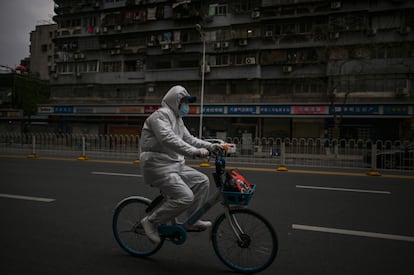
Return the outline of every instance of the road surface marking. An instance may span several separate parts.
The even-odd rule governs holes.
[[[328,233],[347,235],[366,237],[384,239],[403,241],[410,242],[414,242],[414,237],[409,236],[397,235],[379,233],[362,231],[350,230],[335,228],[324,227],[304,225],[296,224],[292,224],[292,229],[299,230],[312,231]]]
[[[392,193],[388,191],[370,190],[356,189],[342,188],[324,187],[314,186],[296,185],[296,188],[309,189],[324,190],[335,191],[354,192],[365,193],[384,194],[390,195]]]
[[[4,194],[0,194],[0,198],[6,198],[15,199],[26,200],[42,202],[46,202],[47,203],[55,201],[55,199],[47,198],[38,197],[24,196],[20,195]]]
[[[96,172],[91,172],[92,174],[97,175],[102,175],[117,176],[134,177],[142,177],[142,175],[134,174],[118,173],[103,172],[99,172],[95,171]]]

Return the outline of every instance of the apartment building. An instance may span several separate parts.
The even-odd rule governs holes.
[[[31,75],[36,76],[42,80],[49,80],[50,75],[49,74],[53,68],[54,64],[54,47],[52,39],[54,38],[57,25],[55,24],[48,24],[46,25],[38,25],[30,34],[30,71]]]
[[[200,112],[203,116],[202,136],[239,137],[244,136],[259,137],[266,136],[289,137],[396,138],[413,138],[414,114],[414,5],[412,1],[396,0],[329,1],[313,0],[268,0],[210,1],[184,0],[171,1],[153,0],[55,0],[55,8],[57,28],[54,38],[55,64],[51,71],[51,104],[39,106],[39,114],[54,118],[54,126],[65,132],[77,132],[123,134],[138,133],[145,118],[159,106],[162,96],[172,85],[181,84],[200,99],[191,108],[191,113],[185,122],[195,135],[199,134]],[[203,94],[203,109],[200,100]]]

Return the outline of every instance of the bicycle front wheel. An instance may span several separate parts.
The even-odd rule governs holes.
[[[146,210],[150,203],[150,200],[142,197],[129,197],[120,202],[116,208],[113,217],[113,223],[112,225],[115,238],[123,250],[135,256],[143,257],[152,255],[160,249],[163,243],[164,239],[159,243],[155,244],[150,241],[146,235],[140,221],[147,215]]]
[[[218,217],[212,229],[212,242],[216,254],[223,263],[235,271],[246,273],[252,273],[262,271],[272,264],[277,254],[278,245],[277,236],[271,224],[263,217],[257,213],[249,209],[234,209],[229,211],[229,218],[224,214]]]

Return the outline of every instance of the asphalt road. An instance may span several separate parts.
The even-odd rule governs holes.
[[[127,196],[134,195],[155,196],[158,191],[143,185],[138,165],[127,163],[14,158],[2,156],[0,160],[0,248],[0,274],[227,274],[231,273],[215,255],[207,232],[191,233],[186,243],[179,246],[167,242],[159,252],[147,259],[135,258],[124,253],[118,246],[113,237],[111,227],[112,212],[117,202]],[[326,173],[315,171],[299,171],[277,172],[273,169],[258,170],[241,170],[242,174],[258,186],[250,207],[267,217],[276,229],[279,240],[279,250],[275,262],[263,274],[414,274],[414,177],[371,177],[360,174]],[[220,207],[215,207],[207,214],[207,218],[214,219],[220,212]],[[213,169],[199,168],[210,175]]]

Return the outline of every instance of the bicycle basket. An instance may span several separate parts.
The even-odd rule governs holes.
[[[251,187],[248,191],[244,192],[234,191],[230,191],[226,190],[225,186],[223,185],[221,189],[221,190],[223,197],[223,202],[228,205],[248,205],[252,198],[256,187],[256,185],[252,184],[251,183]]]

